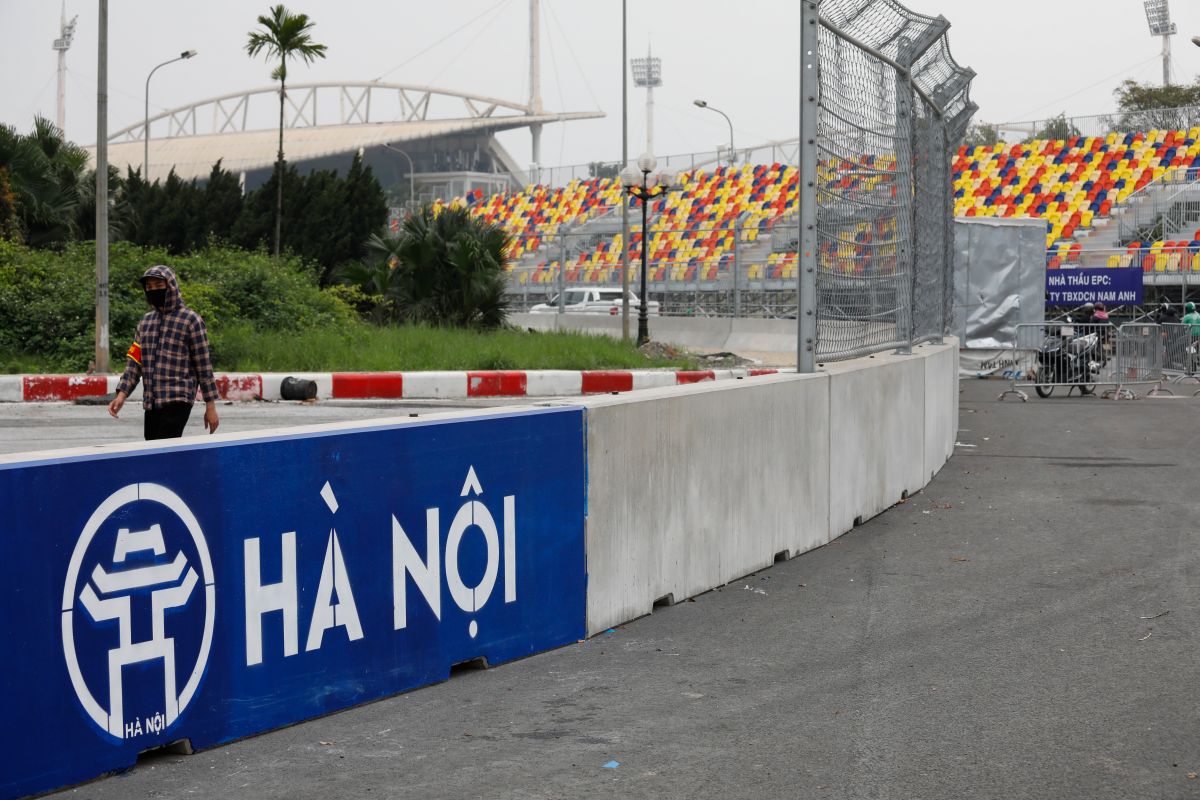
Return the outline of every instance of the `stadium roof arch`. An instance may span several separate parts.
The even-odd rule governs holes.
[[[297,83],[288,87],[285,103],[285,156],[290,164],[299,164],[387,145],[421,142],[436,146],[437,141],[465,136],[486,138],[494,162],[518,184],[526,181],[520,167],[493,138],[495,133],[525,127],[538,131],[542,125],[605,117],[602,111],[547,112],[529,105],[476,94],[416,85],[362,81]],[[171,109],[109,135],[107,161],[122,172],[142,167],[147,127],[150,133],[148,179],[164,179],[172,168],[181,179],[206,178],[217,161],[234,174],[260,172],[274,167],[278,145],[278,86],[267,86],[211,98]],[[87,148],[94,161],[95,147]]]

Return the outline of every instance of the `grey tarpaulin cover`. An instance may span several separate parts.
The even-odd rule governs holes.
[[[1018,324],[1043,322],[1045,313],[1046,223],[1039,219],[990,219],[960,218],[955,220],[955,290],[953,314],[953,330],[961,344],[961,372],[977,375],[993,374],[1013,366],[1010,362]]]

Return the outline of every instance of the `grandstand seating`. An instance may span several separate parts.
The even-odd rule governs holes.
[[[1159,241],[1151,243],[1133,242],[1128,245],[1124,253],[1110,255],[1107,261],[1107,267],[1140,267],[1146,272],[1178,272],[1183,271],[1200,272],[1200,229],[1198,229],[1191,240]]]
[[[732,267],[734,227],[740,227],[742,242],[755,242],[761,231],[770,230],[778,220],[794,209],[797,197],[796,169],[778,164],[737,168],[719,167],[710,172],[701,170],[679,176],[683,187],[651,202],[650,243],[651,281],[678,281],[713,280]],[[583,252],[566,265],[567,281],[619,283],[623,239],[618,233],[609,240]],[[552,282],[557,276],[558,260],[540,261],[530,279],[536,283]],[[636,263],[640,257],[642,242],[641,224],[636,224],[628,244],[630,260]],[[772,262],[767,272],[782,278],[785,264]]]
[[[1084,248],[1077,237],[1146,185],[1166,175],[1186,180],[1200,178],[1200,129],[1159,131],[960,148],[953,161],[955,215],[969,217],[1037,217],[1047,221],[1047,258],[1050,269],[1079,262]],[[797,169],[777,163],[701,170],[680,175],[683,187],[651,202],[650,247],[651,281],[703,282],[728,275],[732,267],[735,226],[741,230],[742,247],[751,247],[797,209]],[[527,186],[524,191],[485,196],[479,191],[438,205],[470,208],[472,214],[503,226],[514,236],[510,263],[521,263],[520,281],[551,285],[558,277],[558,234],[619,209],[625,193],[616,179],[574,180],[565,187]],[[855,222],[823,240],[818,256],[822,269],[849,274],[888,274],[896,264],[895,221]],[[640,207],[630,199],[634,229],[627,245],[619,233],[598,235],[599,242],[572,256],[564,266],[567,282],[619,283],[622,247],[626,247],[635,268],[641,255]],[[819,186],[841,197],[863,194],[894,198],[894,162],[866,155],[855,162],[822,162],[818,171]],[[1107,259],[1109,266],[1140,266],[1147,271],[1200,270],[1200,229],[1190,241],[1136,243]],[[784,280],[796,277],[796,252],[775,252],[760,246],[745,268],[748,280]]]
[[[754,243],[762,232],[771,230],[779,220],[795,210],[798,188],[795,168],[775,163],[681,174],[682,188],[651,202],[650,245],[651,281],[712,280],[732,267],[734,227],[740,228],[742,242]],[[515,262],[536,252],[541,245],[550,243],[564,225],[576,226],[619,207],[623,193],[620,183],[609,178],[574,181],[560,189],[531,185],[522,192],[500,194],[485,198],[479,192],[438,205],[470,208],[472,214],[505,227],[515,238],[509,257]],[[580,253],[565,265],[567,282],[620,282],[622,238],[619,233]],[[795,257],[772,253],[766,264],[755,265],[758,276],[779,279],[795,276]],[[520,278],[541,284],[555,281],[559,260],[541,259],[531,274],[521,273]],[[637,264],[641,251],[640,222],[635,222],[628,246],[631,261]],[[640,208],[631,200],[631,207],[639,212],[633,219],[640,220]]]
[[[1195,179],[1200,171],[1200,126],[1187,131],[1154,131],[1096,137],[1075,137],[1065,140],[1037,140],[1024,144],[998,144],[992,147],[960,148],[953,165],[956,215],[971,217],[1042,217],[1047,223],[1048,266],[1052,268],[1078,260],[1083,249],[1075,234],[1091,227],[1096,219],[1108,217],[1114,207],[1127,201],[1130,195],[1172,171],[1179,178]]]
[[[469,207],[473,216],[501,225],[513,236],[513,244],[508,256],[515,261],[530,252],[536,251],[545,238],[554,236],[564,224],[581,224],[592,217],[606,212],[621,201],[622,189],[618,181],[607,179],[590,179],[581,181],[573,181],[564,187],[557,188],[540,185],[528,186],[524,192],[495,194],[485,198],[481,190],[477,189],[467,195],[448,202],[436,201],[435,207]]]

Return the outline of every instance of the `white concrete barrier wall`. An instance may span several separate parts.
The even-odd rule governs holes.
[[[792,556],[826,543],[924,486],[952,454],[958,414],[957,345],[918,347],[912,356],[883,355],[829,366],[823,372],[659,389],[639,394],[582,400],[587,410],[588,502],[588,635],[650,612],[656,600],[669,597],[676,603],[770,565],[780,551]]]
[[[901,499],[905,492],[915,492],[929,480],[924,475],[925,419],[924,395],[926,386],[923,350],[910,356],[880,355],[826,366],[830,377],[830,529],[834,537],[854,527],[856,519],[868,519],[880,513]]]
[[[796,320],[750,319],[657,316],[650,319],[651,334],[655,340],[693,349],[715,351],[795,352],[797,340]],[[510,314],[510,322],[516,325],[537,330],[567,330],[618,337],[622,335],[621,317],[604,314],[523,314]],[[630,321],[636,332],[637,321],[635,317]]]

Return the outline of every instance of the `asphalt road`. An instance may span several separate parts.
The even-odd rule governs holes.
[[[183,797],[328,798],[946,798],[1200,798],[1200,535],[1195,470],[1200,400],[995,402],[996,382],[965,382],[958,453],[926,490],[825,547],[584,642],[494,669],[460,674],[445,683],[193,756],[156,756],[130,771],[61,794],[79,798]]]
[[[83,405],[59,403],[0,403],[0,454],[141,441],[143,437],[143,415],[138,403],[127,404],[115,421],[103,405]],[[480,408],[531,403],[530,398],[489,398],[478,400],[435,401],[339,400],[313,402],[224,402],[218,404],[219,432],[223,433],[302,425],[365,420],[394,416],[419,415],[466,408]],[[184,437],[207,436],[203,423],[203,405],[196,404],[184,433]],[[549,398],[537,398],[538,403]]]

